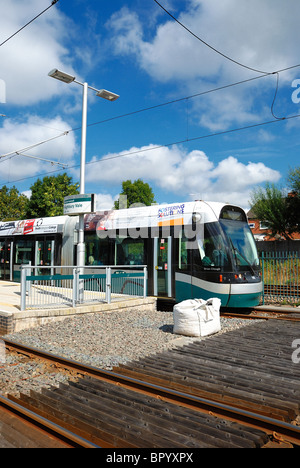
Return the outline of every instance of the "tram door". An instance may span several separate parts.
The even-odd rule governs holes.
[[[172,297],[172,264],[171,260],[172,258],[171,254],[172,250],[172,237],[161,237],[157,238],[154,238],[154,263],[153,261],[154,269],[153,273],[154,281],[154,295],[157,296]]]
[[[12,245],[11,241],[6,239],[7,240],[0,241],[0,280],[4,280],[8,281],[10,280],[11,268],[11,251]]]
[[[36,264],[43,267],[48,266],[54,266],[54,259],[55,241],[49,237],[45,239],[39,240],[36,243],[36,253],[35,251]],[[40,275],[51,274],[51,268],[47,269],[43,268],[44,269],[38,269],[36,273]]]

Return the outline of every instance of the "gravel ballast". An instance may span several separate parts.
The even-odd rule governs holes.
[[[4,336],[8,339],[77,361],[97,367],[109,369],[118,364],[123,363],[179,345],[193,338],[180,336],[173,333],[173,312],[145,311],[134,310],[129,313],[123,312],[100,313],[89,316],[80,316],[11,334]],[[250,320],[221,318],[221,333],[250,324]]]
[[[73,317],[57,322],[25,330],[5,336],[5,338],[57,355],[76,361],[96,367],[109,370],[121,363],[125,363],[187,343],[194,339],[173,333],[173,312],[147,311],[142,312],[137,309],[129,312],[117,312],[95,313],[94,315]],[[6,393],[10,388],[16,390],[32,384],[37,389],[43,386],[56,385],[65,378],[55,369],[50,370],[49,378],[44,376],[45,371],[40,364],[30,362],[15,364],[13,356],[8,358],[5,363],[0,364],[0,394]],[[242,327],[257,321],[221,317],[221,334]],[[208,337],[195,339],[210,339]],[[19,382],[24,380],[24,385]]]

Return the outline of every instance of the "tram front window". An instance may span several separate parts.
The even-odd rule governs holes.
[[[238,270],[241,271],[246,269],[251,270],[259,268],[259,260],[255,243],[253,236],[249,227],[247,223],[239,221],[227,220],[222,219],[220,222],[229,240],[232,251],[233,256]]]

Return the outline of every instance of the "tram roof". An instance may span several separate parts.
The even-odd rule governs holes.
[[[90,231],[103,228],[103,230],[128,228],[133,227],[156,227],[182,225],[191,224],[196,213],[198,222],[213,222],[219,219],[222,208],[228,204],[220,202],[210,202],[199,200],[194,201],[146,206],[135,205],[129,209],[113,210],[114,209],[88,214],[85,217],[85,230]],[[0,237],[15,235],[48,234],[63,233],[65,224],[68,224],[69,216],[58,216],[56,217],[42,218],[14,221],[0,222]]]
[[[227,204],[216,202],[193,201],[195,202],[182,202],[167,204],[147,206],[135,206],[128,209],[114,210],[110,210],[91,214],[86,216],[85,221],[85,230],[94,230],[97,225],[97,230],[101,230],[120,229],[134,227],[159,227],[191,224],[195,213],[197,217],[196,220],[203,222],[210,222],[218,220],[222,209]]]

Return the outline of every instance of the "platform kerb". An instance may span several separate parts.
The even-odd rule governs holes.
[[[148,297],[146,298],[126,298],[126,300],[114,301],[110,304],[104,303],[92,304],[86,304],[72,308],[64,308],[36,310],[17,311],[9,312],[0,310],[0,336],[21,331],[22,330],[32,328],[56,321],[66,320],[65,319],[82,315],[91,315],[97,313],[108,313],[118,311],[130,312],[131,309],[137,309],[141,312],[148,310],[156,311],[157,303],[157,299],[154,297]]]

